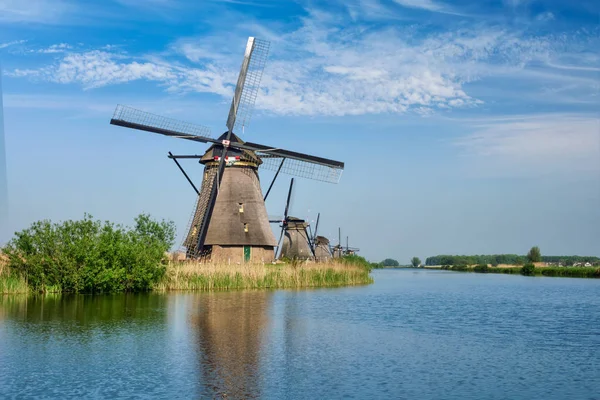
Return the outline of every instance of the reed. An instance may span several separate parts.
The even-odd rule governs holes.
[[[0,295],[5,294],[15,294],[28,293],[29,289],[26,280],[11,271],[8,266],[4,255],[0,252]]]
[[[170,261],[167,266],[165,276],[154,286],[154,290],[161,291],[186,290],[216,290],[249,289],[295,288],[306,287],[325,287],[366,284],[374,282],[368,269],[357,265],[352,265],[334,262],[330,263],[301,263],[279,264],[233,264],[235,265],[203,263],[192,261]]]

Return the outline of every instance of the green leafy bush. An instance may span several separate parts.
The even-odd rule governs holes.
[[[489,268],[487,264],[480,264],[476,266],[473,269],[474,272],[483,273],[487,273]]]
[[[468,266],[463,264],[464,265],[454,265],[449,269],[456,271],[468,271]]]
[[[372,263],[371,263],[364,258],[364,257],[356,255],[345,255],[340,258],[338,262],[340,262],[343,264],[349,265],[353,265],[365,268],[369,272],[373,267]]]
[[[138,291],[148,290],[164,275],[165,267],[163,262],[165,254],[173,244],[175,236],[175,227],[173,222],[155,221],[145,214],[139,215],[135,220],[135,226],[130,228],[108,222],[95,221],[87,213],[82,220],[53,223],[47,220],[35,222],[29,228],[17,233],[4,250],[9,259],[8,265],[11,270],[23,277],[33,291],[92,292]]]
[[[521,273],[522,275],[531,276],[535,274],[535,268],[534,264],[530,263],[526,264],[521,268]]]

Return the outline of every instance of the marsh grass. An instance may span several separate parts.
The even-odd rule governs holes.
[[[154,286],[154,290],[161,291],[186,290],[216,290],[249,289],[295,288],[306,287],[324,287],[368,284],[373,282],[368,269],[361,266],[336,262],[326,263],[297,263],[275,264],[239,264],[234,265],[202,263],[191,261],[170,261],[167,266],[165,276]]]
[[[4,255],[0,252],[0,294],[15,294],[28,293],[28,287],[27,282],[23,278],[9,270],[8,264]]]

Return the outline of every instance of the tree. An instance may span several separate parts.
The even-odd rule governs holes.
[[[388,258],[388,259],[383,260],[381,263],[382,266],[387,267],[399,267],[400,264],[399,263],[397,260]]]
[[[530,263],[540,262],[541,260],[541,252],[538,246],[533,246],[535,247],[532,247],[527,255],[527,258]]]
[[[417,267],[421,264],[421,260],[417,257],[414,257],[411,259],[411,263],[413,267]]]

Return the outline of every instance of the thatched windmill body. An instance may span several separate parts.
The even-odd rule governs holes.
[[[248,42],[226,125],[228,130],[216,139],[210,138],[210,128],[168,118],[118,105],[110,124],[151,132],[195,142],[212,144],[203,155],[174,155],[169,152],[169,158],[173,159],[198,196],[183,245],[188,257],[234,262],[271,261],[274,257],[274,248],[277,243],[271,231],[264,201],[268,195],[277,177],[280,172],[307,178],[333,183],[338,183],[345,163],[265,145],[243,141],[233,130],[243,130],[248,124],[254,105],[269,48],[269,43],[250,37]],[[200,191],[179,163],[178,159],[197,159],[205,167]],[[258,172],[259,167],[277,171],[264,197],[262,193]]]
[[[293,190],[294,180],[292,177],[290,184],[283,218],[281,221],[277,220],[270,221],[281,223],[281,232],[278,244],[280,249],[278,257],[296,260],[303,260],[314,259],[314,253],[311,241],[311,236],[308,231],[309,224],[304,220],[299,218],[293,217],[288,214]]]

